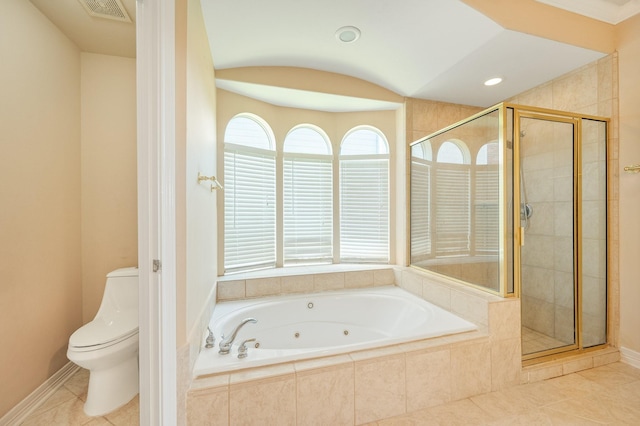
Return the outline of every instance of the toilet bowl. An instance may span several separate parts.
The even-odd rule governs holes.
[[[81,367],[89,370],[89,386],[84,411],[88,416],[101,416],[117,409],[129,402],[139,391],[138,366],[138,268],[122,268],[108,274],[101,305],[94,319],[77,330],[70,336],[67,354],[68,359]]]

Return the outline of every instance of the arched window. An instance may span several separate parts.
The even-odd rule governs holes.
[[[324,131],[318,127],[307,124],[298,126],[291,130],[287,135],[285,139],[283,151],[286,153],[295,153],[317,155],[331,155],[332,152],[328,137]]]
[[[468,150],[465,144],[461,142],[455,141],[445,141],[440,147],[438,151],[437,160],[438,163],[463,164],[470,164],[470,155]]]
[[[412,158],[414,158],[428,161],[432,161],[432,157],[433,157],[431,144],[429,140],[414,144],[411,148],[411,154]]]
[[[333,188],[331,147],[328,136],[319,128],[309,125],[301,125],[291,130],[286,137],[284,143],[284,210],[283,226],[284,254],[284,265],[299,263],[331,263],[333,259]]]
[[[341,261],[387,262],[389,258],[389,148],[386,138],[379,130],[368,126],[353,129],[345,135],[341,144],[340,155],[340,255]]]
[[[468,148],[462,141],[446,141],[438,148],[435,193],[436,226],[435,235],[435,249],[437,256],[452,256],[464,254],[468,254],[470,250],[471,226],[470,210],[471,206],[470,181],[470,156]]]
[[[474,244],[475,252],[481,254],[496,254],[499,249],[499,155],[499,146],[497,142],[490,142],[481,147],[476,158],[475,177],[474,227]]]
[[[267,123],[262,120],[258,116],[246,114],[242,114],[234,117],[230,120],[225,131],[225,135],[224,140],[225,144],[231,144],[240,145],[246,147],[251,147],[266,150],[274,150],[274,137]]]
[[[491,142],[483,145],[480,149],[477,155],[476,160],[476,165],[488,165],[492,164],[494,165],[499,163],[499,150],[497,142]]]
[[[269,126],[260,117],[250,114],[241,114],[232,118],[226,127],[224,140],[224,267],[226,272],[275,266],[276,252],[276,192],[275,139]]]

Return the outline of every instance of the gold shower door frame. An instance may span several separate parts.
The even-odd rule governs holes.
[[[608,123],[607,118],[568,113],[560,111],[509,104],[504,103],[504,112],[506,121],[506,112],[510,107],[513,111],[513,207],[513,266],[514,294],[522,300],[522,246],[526,244],[524,240],[524,229],[521,225],[520,208],[515,206],[521,206],[521,159],[520,155],[521,145],[521,118],[571,124],[574,130],[573,135],[573,242],[574,257],[573,262],[574,272],[573,277],[574,319],[574,343],[524,355],[522,357],[524,365],[534,364],[566,354],[572,354],[583,351],[596,349],[606,346],[606,342],[600,345],[585,349],[582,340],[582,299],[583,289],[582,250],[581,246],[582,238],[582,125],[583,119],[591,119]],[[606,316],[604,321],[608,324]]]
[[[576,350],[581,347],[581,322],[579,316],[580,308],[581,282],[581,251],[579,245],[579,238],[581,226],[581,213],[580,209],[581,191],[581,149],[580,145],[581,135],[581,119],[573,117],[566,117],[528,110],[514,108],[513,120],[514,132],[514,142],[513,146],[514,166],[513,174],[514,190],[513,218],[514,228],[514,280],[518,285],[522,305],[524,305],[522,298],[522,250],[526,243],[525,238],[525,229],[522,225],[520,208],[514,206],[521,206],[523,201],[521,197],[521,148],[521,119],[538,120],[548,122],[570,124],[573,129],[572,135],[573,161],[573,232],[572,236],[573,242],[573,313],[574,335],[573,343],[547,349],[542,351],[525,354],[523,349],[523,361]]]

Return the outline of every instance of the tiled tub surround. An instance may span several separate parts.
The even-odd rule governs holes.
[[[384,268],[354,273],[350,271],[311,275],[296,284],[287,277],[278,277],[238,280],[246,297],[268,289],[279,294],[285,289],[294,288],[300,292],[319,289],[341,289],[353,284],[362,287],[393,283],[478,325],[479,331],[470,332],[308,360],[291,362],[228,373],[210,375],[194,378],[187,397],[188,424],[362,424],[509,387],[521,383],[520,304],[518,299],[503,299],[454,283],[438,282],[425,273],[409,268]],[[219,287],[218,298],[230,297],[230,292],[237,291],[234,298],[240,298],[240,290],[228,288]]]

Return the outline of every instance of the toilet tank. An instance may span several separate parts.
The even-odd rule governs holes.
[[[138,310],[138,294],[139,288],[138,271],[138,267],[129,267],[115,270],[107,274],[106,284],[101,304],[96,317],[101,316],[108,315],[127,310]]]

